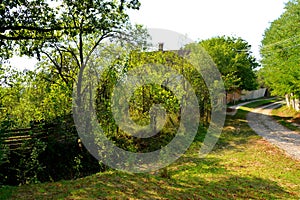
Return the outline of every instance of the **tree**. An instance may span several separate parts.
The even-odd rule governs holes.
[[[197,117],[202,126],[208,125],[211,111],[211,103],[209,98],[208,89],[200,73],[194,67],[194,66],[178,54],[180,52],[166,51],[145,52],[137,51],[131,51],[125,60],[125,64],[120,58],[102,72],[98,82],[96,102],[96,109],[97,117],[105,134],[120,147],[133,151],[137,151],[154,150],[167,143],[173,138],[180,123],[182,108],[186,105],[180,105],[181,98],[177,99],[173,90],[177,91],[177,95],[188,98],[192,98],[188,90],[188,82],[196,94],[199,104],[196,109],[200,109],[200,116]],[[139,77],[141,82],[151,79],[153,83],[141,86],[137,83],[138,86],[130,97],[130,92],[125,94],[113,93],[117,82],[126,84],[126,90],[132,91],[129,88],[132,79],[127,79],[133,69],[137,73],[148,74],[149,77]],[[161,110],[155,108],[157,104],[162,104],[166,111],[165,117],[166,121],[161,131],[151,139],[136,138],[127,134],[137,131],[142,134],[145,129],[139,129],[134,125],[137,124],[144,126],[150,123],[153,125],[152,129],[155,130],[163,123]],[[117,112],[116,108],[120,109],[123,114],[116,117],[120,119],[114,118],[113,113]],[[160,73],[155,70],[157,69],[164,70],[163,76],[165,77],[164,82],[160,82],[162,78]],[[136,124],[128,123],[125,119],[128,117],[127,112]],[[175,71],[169,71],[160,66],[166,66],[170,67]],[[122,127],[118,122],[125,120],[126,124]],[[128,100],[128,109],[124,106]],[[112,101],[112,99],[117,99],[117,101]]]
[[[246,41],[241,38],[227,37],[224,36],[220,37],[215,37],[207,40],[203,40],[199,42],[212,58],[219,70],[222,75],[226,89],[227,92],[231,92],[237,89],[253,90],[257,88],[256,76],[254,71],[259,65],[256,60],[251,54],[250,50],[251,46]]]
[[[291,0],[286,4],[285,11],[279,18],[271,23],[270,27],[266,29],[262,43],[261,53],[262,57],[262,65],[263,67],[260,71],[260,75],[266,85],[272,89],[272,94],[282,96],[288,95],[287,102],[289,106],[290,100],[289,96],[296,98],[300,98],[300,64],[300,56],[299,58],[300,50],[299,46],[300,38],[300,28],[299,24],[300,16],[299,10],[300,10],[300,0]]]
[[[116,1],[102,1],[96,0],[92,1],[86,0],[82,1],[64,0],[48,0],[16,1],[3,0],[0,5],[0,12],[1,16],[0,21],[0,27],[1,53],[7,53],[8,57],[14,47],[19,44],[25,44],[25,46],[20,48],[21,53],[33,54],[34,52],[38,54],[39,53],[37,47],[40,47],[46,41],[56,41],[67,36],[75,36],[86,35],[97,32],[102,34],[104,37],[111,33],[120,29],[128,18],[127,14],[125,13],[126,9],[138,9],[140,4],[139,4],[138,0],[132,0],[128,1],[124,0]]]
[[[127,9],[138,9],[140,4],[137,0],[84,0],[80,1],[68,0],[59,0],[57,1],[47,0],[13,1],[5,0],[0,2],[0,56],[3,58],[8,58],[15,54],[33,56],[43,61],[39,65],[40,69],[36,73],[30,74],[29,79],[21,90],[16,91],[22,97],[18,99],[10,111],[11,115],[24,123],[31,119],[37,120],[42,119],[49,123],[54,118],[53,122],[57,122],[57,117],[64,116],[70,112],[73,85],[77,85],[78,106],[80,104],[81,96],[85,91],[81,84],[80,79],[86,71],[88,65],[92,65],[92,58],[96,58],[96,51],[100,51],[106,46],[101,44],[108,39],[127,36],[133,30],[126,28],[130,26],[127,13]],[[54,138],[57,133],[67,135],[74,133],[74,127],[63,120],[59,120],[58,127],[59,131],[55,131]],[[69,146],[63,147],[59,150],[68,150],[63,163],[63,168],[70,168],[68,163],[74,154],[74,150],[70,150]],[[49,142],[47,148],[52,145],[51,150],[58,151],[60,145]],[[77,144],[74,138],[70,137],[68,142],[74,149]],[[87,158],[86,154],[85,156],[75,158],[77,162],[81,162],[81,160]],[[54,170],[60,177],[64,174]],[[76,82],[76,77],[77,73],[79,78],[79,82]],[[58,153],[52,153],[49,155],[58,155]],[[42,158],[40,152],[38,152],[39,157]],[[46,156],[48,161],[52,159]]]
[[[1,14],[0,23],[0,37],[1,55],[7,57],[11,56],[15,51],[21,55],[35,56],[40,59],[42,53],[53,65],[55,70],[53,72],[57,73],[67,85],[72,84],[70,73],[75,73],[79,72],[79,77],[81,76],[87,64],[92,53],[105,38],[116,37],[122,33],[122,29],[128,24],[128,16],[125,11],[128,9],[138,9],[140,4],[137,0],[125,1],[127,0],[115,1],[86,0],[82,1],[65,0],[57,1],[35,0],[22,2],[2,1],[0,9]],[[89,50],[84,53],[84,48]]]
[[[15,110],[16,105],[19,103],[21,98],[24,87],[23,80],[24,82],[24,73],[17,70],[7,65],[3,65],[0,69],[0,123],[1,123],[8,120],[13,122],[13,118],[12,114]]]
[[[140,5],[138,0],[103,1],[99,0],[86,0],[82,1],[64,0],[57,1],[36,0],[28,2],[17,2],[5,1],[1,4],[0,11],[2,14],[0,32],[1,55],[8,57],[15,53],[22,55],[34,56],[43,61],[40,65],[43,72],[39,75],[52,84],[56,84],[54,89],[59,91],[64,88],[66,95],[65,102],[71,97],[74,84],[76,85],[75,101],[77,106],[80,107],[84,93],[88,90],[82,81],[84,74],[89,69],[88,65],[96,65],[101,63],[95,63],[98,53],[104,50],[107,46],[102,44],[104,40],[111,39],[130,40],[130,38],[138,39],[136,37],[139,33],[146,34],[141,26],[131,27],[128,16],[126,13],[127,9],[138,9]],[[135,40],[135,45],[142,45],[144,40]],[[53,93],[53,95],[61,93]]]
[[[8,129],[26,127],[28,127],[31,121],[47,120],[51,120],[56,117],[63,116],[70,113],[71,109],[71,96],[66,89],[62,81],[56,80],[57,83],[47,82],[44,77],[48,75],[41,72],[35,73],[31,71],[27,71],[21,72],[11,67],[4,65],[1,70],[0,80],[1,84],[0,91],[0,123],[7,121],[13,122]]]

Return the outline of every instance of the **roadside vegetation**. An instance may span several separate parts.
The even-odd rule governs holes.
[[[2,199],[119,199],[123,198],[136,199],[300,199],[300,162],[292,159],[286,156],[283,151],[270,144],[254,133],[247,124],[245,117],[249,110],[255,107],[273,101],[271,100],[266,101],[262,100],[242,107],[235,116],[228,116],[221,137],[214,150],[206,158],[199,158],[198,152],[202,141],[197,137],[189,150],[177,161],[163,170],[146,174],[133,174],[111,170],[76,180],[37,184],[26,185],[18,187],[3,187],[0,191],[2,195]]]
[[[284,105],[284,106],[281,107],[273,110],[272,113],[273,118],[279,123],[289,129],[300,133],[300,112],[298,112]]]
[[[271,93],[276,96],[285,97],[287,105],[289,105],[296,110],[300,110],[299,106],[300,90],[299,85],[300,81],[299,76],[300,71],[299,62],[299,51],[300,53],[299,43],[300,27],[294,25],[299,23],[300,13],[299,14],[300,5],[300,0],[291,0],[286,3],[285,10],[277,19],[273,21],[265,31],[260,52],[262,56],[262,61],[261,59],[262,67],[258,73],[261,84],[271,89]]]

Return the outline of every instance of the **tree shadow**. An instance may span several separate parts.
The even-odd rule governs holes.
[[[191,157],[187,157],[180,160],[175,166],[175,168],[170,167],[169,171],[171,179],[161,178],[159,173],[155,175],[146,174],[131,174],[116,172],[117,176],[112,176],[108,175],[100,176],[102,183],[98,182],[92,187],[85,189],[89,194],[94,194],[98,199],[105,198],[118,198],[153,199],[231,199],[235,198],[252,199],[276,199],[286,197],[291,195],[274,181],[252,176],[238,176],[233,174],[224,166],[220,164],[221,160],[214,158],[208,158],[204,159]],[[71,190],[70,194],[74,194]],[[70,198],[74,195],[66,197]],[[209,178],[203,178],[207,176]]]
[[[59,198],[70,199],[236,199],[272,199],[287,198],[293,196],[274,181],[252,176],[238,176],[233,174],[224,167],[220,162],[221,160],[213,158],[209,159],[192,158],[187,157],[176,163],[175,167],[170,166],[170,178],[162,178],[159,173],[155,174],[133,174],[117,171],[112,171],[99,174],[81,179],[56,183],[42,184],[35,187],[26,186],[22,187],[14,194],[13,198],[18,199],[28,199],[28,197],[33,197],[36,199],[55,199]]]

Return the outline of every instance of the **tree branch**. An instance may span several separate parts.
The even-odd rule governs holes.
[[[54,61],[48,53],[44,51],[41,52],[44,53],[52,63],[53,63],[55,67],[58,71],[59,76],[61,77],[64,82],[68,85],[69,81],[66,79],[65,78],[63,74],[62,73],[62,66],[61,66],[55,61]]]
[[[66,27],[56,26],[58,27],[48,28],[44,28],[36,26],[15,26],[9,25],[11,26],[0,26],[0,32],[4,32],[10,30],[14,31],[21,30],[25,30],[36,31],[45,33],[47,32],[51,32],[57,30],[62,30]]]

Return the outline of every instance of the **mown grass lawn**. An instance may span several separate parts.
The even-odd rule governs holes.
[[[249,109],[258,105],[268,103],[265,101],[261,101],[242,107],[236,116],[228,116],[226,122],[222,135],[213,152],[209,154],[206,158],[199,158],[198,154],[201,143],[196,140],[185,154],[178,161],[167,168],[167,172],[163,171],[146,174],[134,174],[111,170],[104,173],[97,174],[77,180],[28,185],[17,187],[7,187],[0,189],[0,193],[3,199],[114,199],[300,199],[300,162],[287,157],[281,150],[271,145],[253,132],[246,123],[245,116]]]

